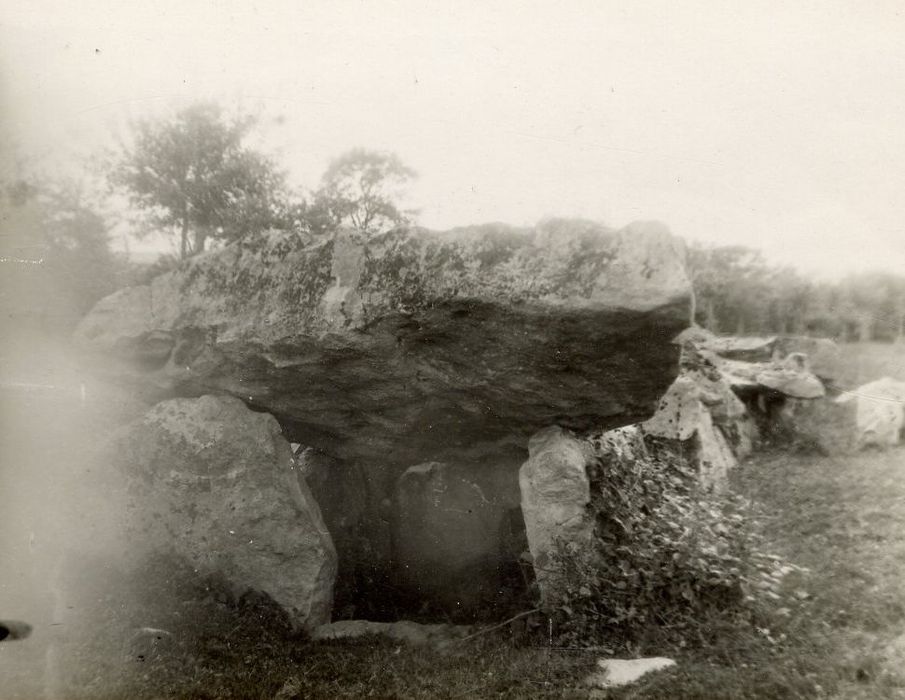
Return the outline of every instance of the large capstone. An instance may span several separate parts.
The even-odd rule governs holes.
[[[124,289],[98,303],[76,330],[81,345],[105,359],[103,368],[168,393],[226,392],[273,413],[288,425],[293,440],[340,457],[385,457],[405,467],[437,459],[438,453],[513,435],[525,438],[552,422],[575,428],[616,426],[649,417],[656,401],[675,376],[678,349],[668,341],[688,323],[691,295],[680,244],[661,224],[634,224],[616,233],[594,225],[549,225],[526,231],[491,225],[440,234],[420,229],[398,230],[366,240],[348,230],[329,240],[310,244],[296,234],[273,232],[254,236],[195,259],[145,286]]]
[[[362,570],[343,566],[345,542],[397,566],[402,559],[390,531],[398,520],[397,485],[403,472],[414,465],[438,463],[492,470],[524,461],[529,437],[549,424],[577,431],[608,429],[648,419],[677,373],[679,348],[669,341],[689,323],[692,298],[681,243],[658,223],[635,223],[617,232],[589,222],[551,221],[527,230],[492,224],[440,233],[417,228],[400,229],[368,238],[346,230],[325,241],[281,231],[257,234],[189,261],[147,285],[123,290],[99,302],[78,328],[75,337],[99,370],[156,398],[224,393],[277,417],[287,438],[330,460],[345,485],[339,490],[320,483],[326,512],[342,513],[341,502],[359,491],[355,481],[363,475],[361,518],[354,522],[329,516],[339,542],[340,571]],[[516,488],[516,469],[511,469],[512,490]]]
[[[276,420],[268,414],[251,412],[240,400],[228,397],[203,396],[197,399],[173,399],[157,405],[136,422],[116,432],[108,457],[127,479],[127,524],[137,549],[150,555],[177,555],[200,572],[224,579],[237,594],[249,590],[267,594],[287,612],[296,626],[310,628],[329,622],[337,556],[315,500],[294,467],[291,451]]]

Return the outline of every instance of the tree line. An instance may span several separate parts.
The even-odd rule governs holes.
[[[101,297],[126,284],[140,282],[216,245],[227,243],[254,231],[270,229],[297,230],[313,237],[326,236],[343,224],[370,235],[412,221],[414,214],[400,205],[404,190],[417,174],[394,154],[355,148],[340,155],[329,164],[315,190],[306,194],[289,187],[286,173],[273,158],[248,145],[259,124],[249,115],[229,115],[216,103],[201,102],[187,106],[168,117],[137,121],[120,146],[105,154],[101,176],[105,192],[65,179],[18,176],[0,179],[0,223],[4,271],[0,305],[26,315],[52,316],[69,327]],[[688,270],[696,295],[696,321],[715,333],[744,335],[790,333],[854,340],[901,340],[905,334],[905,276],[872,271],[835,281],[815,281],[792,268],[770,264],[757,249],[740,246],[707,246],[691,244],[688,251]],[[153,267],[140,269],[110,250],[109,241],[114,221],[97,206],[103,196],[127,203],[133,215],[128,227],[132,235],[166,232],[175,244],[176,255],[164,255]]]
[[[852,274],[835,281],[816,280],[802,274],[792,267],[770,264],[757,249],[741,246],[706,246],[692,243],[688,250],[688,268],[695,292],[697,323],[715,333],[742,335],[798,334],[832,338],[841,341],[902,341],[905,337],[905,275],[876,271]]]

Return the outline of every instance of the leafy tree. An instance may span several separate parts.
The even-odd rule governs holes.
[[[181,258],[202,252],[209,238],[233,240],[253,230],[286,226],[290,208],[284,175],[269,158],[245,146],[244,142],[255,123],[252,117],[226,118],[218,105],[198,102],[180,111],[170,120],[142,121],[135,124],[133,144],[124,146],[110,177],[112,184],[127,190],[132,203],[147,214],[152,224],[167,228],[179,236]]]
[[[358,148],[349,151],[334,160],[323,175],[321,187],[316,194],[314,203],[308,212],[310,222],[321,228],[348,224],[367,234],[372,234],[391,227],[409,222],[413,212],[402,210],[398,203],[405,185],[416,176],[415,171],[405,165],[396,155]]]
[[[97,300],[118,288],[126,263],[109,249],[109,227],[104,218],[89,205],[80,186],[75,182],[17,179],[0,184],[0,208],[4,212],[0,226],[3,240],[9,247],[3,258],[10,263],[2,284],[2,304],[5,316],[16,321],[41,322],[47,330],[68,330]]]
[[[744,334],[802,333],[851,340],[901,340],[905,335],[905,277],[887,272],[863,272],[834,282],[809,280],[792,268],[769,265],[757,250],[739,246],[706,247],[690,245],[688,263],[696,297],[699,321],[711,331]]]
[[[739,335],[754,331],[763,326],[769,297],[768,270],[760,251],[742,246],[704,247],[692,244],[689,248],[688,265],[697,300],[697,312],[703,316],[704,325],[713,332],[733,332]]]

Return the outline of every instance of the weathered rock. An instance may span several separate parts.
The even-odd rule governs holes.
[[[312,639],[319,640],[353,638],[369,635],[382,635],[394,640],[417,646],[429,645],[442,646],[463,638],[473,630],[469,626],[445,624],[420,624],[406,620],[390,623],[373,622],[366,620],[344,620],[318,627],[312,633]]]
[[[852,391],[843,393],[835,400],[840,403],[855,402],[857,421],[857,442],[859,447],[871,445],[886,447],[899,444],[905,424],[905,382],[885,377],[861,386]]]
[[[834,341],[826,338],[813,338],[805,336],[781,336],[776,339],[774,350],[774,358],[781,359],[795,353],[802,353],[807,357],[810,370],[825,383],[830,383],[840,376],[842,359],[840,349]]]
[[[728,471],[736,466],[738,462],[724,435],[715,424],[708,404],[718,410],[728,423],[730,413],[740,409],[739,416],[744,415],[744,410],[735,404],[738,400],[723,382],[714,381],[699,372],[685,373],[677,379],[663,397],[654,416],[640,426],[643,434],[652,435],[676,442],[694,441],[687,460],[694,465],[704,488],[717,491],[725,490],[728,478]]]
[[[701,347],[712,352],[725,359],[749,362],[766,362],[772,360],[777,339],[775,336],[763,337],[711,336],[705,339]]]
[[[395,530],[396,553],[401,567],[400,585],[423,601],[420,607],[438,607],[454,614],[456,610],[477,610],[490,607],[501,598],[507,572],[518,566],[519,551],[510,551],[506,529],[509,525],[509,512],[520,507],[517,478],[518,462],[488,467],[482,465],[464,466],[432,462],[412,467],[402,474],[397,483],[398,517]]]
[[[529,442],[529,458],[521,468],[519,475],[522,509],[531,556],[542,598],[548,604],[554,599],[563,575],[556,556],[567,542],[579,548],[590,546],[594,535],[593,519],[587,516],[591,495],[587,465],[593,454],[591,444],[558,427],[551,427],[537,433]]]
[[[174,399],[158,404],[138,421],[117,432],[108,455],[128,478],[129,522],[137,550],[177,554],[201,572],[218,573],[237,590],[256,590],[267,594],[287,611],[296,625],[314,628],[330,619],[333,583],[336,572],[336,553],[316,502],[294,468],[289,444],[282,438],[279,423],[270,415],[252,412],[237,398],[205,396],[198,399]]]
[[[822,383],[814,376],[802,371],[789,368],[771,368],[759,372],[756,376],[756,380],[759,385],[777,392],[785,396],[796,399],[816,399],[825,395],[825,390]]]
[[[598,226],[548,225],[525,231],[499,227],[476,227],[443,234],[416,229],[394,231],[365,241],[347,231],[334,239],[310,245],[296,235],[273,232],[254,236],[194,259],[145,286],[125,289],[99,302],[75,333],[80,345],[103,360],[103,369],[168,394],[230,393],[277,416],[292,440],[364,464],[386,454],[400,467],[443,459],[466,446],[510,436],[525,440],[543,426],[558,423],[575,428],[612,427],[648,418],[655,402],[674,377],[677,349],[668,342],[688,322],[691,288],[683,270],[681,245],[660,224],[638,223],[615,233]]]
[[[765,393],[801,399],[814,399],[825,395],[825,390],[821,381],[808,370],[797,368],[797,360],[790,363],[781,362],[755,363],[717,358],[716,362],[725,380],[739,395],[750,396],[761,393]]]
[[[555,607],[569,581],[563,562],[579,552],[592,552],[598,534],[596,530],[599,511],[607,505],[594,498],[599,494],[599,483],[612,471],[622,472],[636,470],[638,463],[653,459],[680,467],[687,474],[696,473],[700,489],[719,492],[726,488],[728,470],[737,463],[734,453],[698,397],[700,389],[689,376],[682,376],[673,386],[679,385],[655,417],[648,422],[579,436],[557,427],[545,429],[534,436],[529,444],[529,458],[520,470],[522,506],[528,540],[542,603]],[[686,422],[679,407],[684,406],[695,419]]]
[[[675,666],[676,662],[671,659],[663,657],[649,657],[651,658],[628,659],[600,659],[597,664],[601,671],[592,674],[585,682],[596,688],[604,689],[624,686],[635,682],[645,675],[652,672]]]
[[[711,352],[700,350],[691,337],[682,345],[681,374],[662,398],[653,417],[641,425],[645,435],[650,435],[680,443],[692,440],[691,450],[686,452],[684,459],[697,470],[702,486],[709,490],[722,491],[727,487],[728,471],[751,452],[756,431],[754,423],[743,402],[736,396],[720,367],[723,361]]]
[[[318,505],[337,552],[338,562],[337,576],[334,588],[334,619],[380,615],[374,608],[362,608],[362,591],[384,590],[391,575],[388,563],[394,558],[391,527],[392,507],[389,501],[376,500],[369,489],[363,469],[356,463],[337,459],[304,446],[293,444],[295,463]]]
[[[693,326],[686,329],[673,340],[675,344],[694,347],[711,357],[724,374],[727,381],[738,391],[759,391],[765,388],[793,398],[812,399],[825,395],[822,379],[830,382],[838,374],[840,358],[838,347],[832,340],[799,336],[743,337],[716,336],[702,328]]]

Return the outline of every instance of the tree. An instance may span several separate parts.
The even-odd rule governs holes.
[[[9,250],[3,250],[4,258],[13,262],[5,272],[0,289],[4,317],[19,322],[40,322],[46,330],[66,331],[98,300],[116,289],[125,270],[125,263],[109,249],[109,230],[106,220],[87,203],[82,187],[77,182],[19,178],[0,185],[0,208],[5,213],[0,219],[0,237]]]
[[[133,143],[123,147],[110,178],[112,184],[126,190],[132,203],[146,213],[154,225],[165,227],[179,236],[181,259],[202,252],[209,238],[233,240],[251,231],[285,226],[289,204],[284,175],[269,158],[245,146],[244,141],[255,123],[252,117],[226,118],[217,104],[197,103],[180,111],[170,120],[142,121],[135,124]]]
[[[308,219],[324,227],[326,220],[334,226],[349,224],[367,234],[373,234],[390,227],[408,223],[413,212],[402,210],[397,203],[404,187],[417,174],[395,155],[358,148],[349,151],[334,160],[323,175],[321,189],[316,193],[314,203],[308,212]]]
[[[704,326],[713,332],[733,332],[739,335],[758,330],[764,326],[768,310],[770,291],[768,280],[768,269],[759,251],[742,246],[703,247],[699,245],[690,245],[688,253],[688,266],[697,301],[697,311],[704,316]]]

